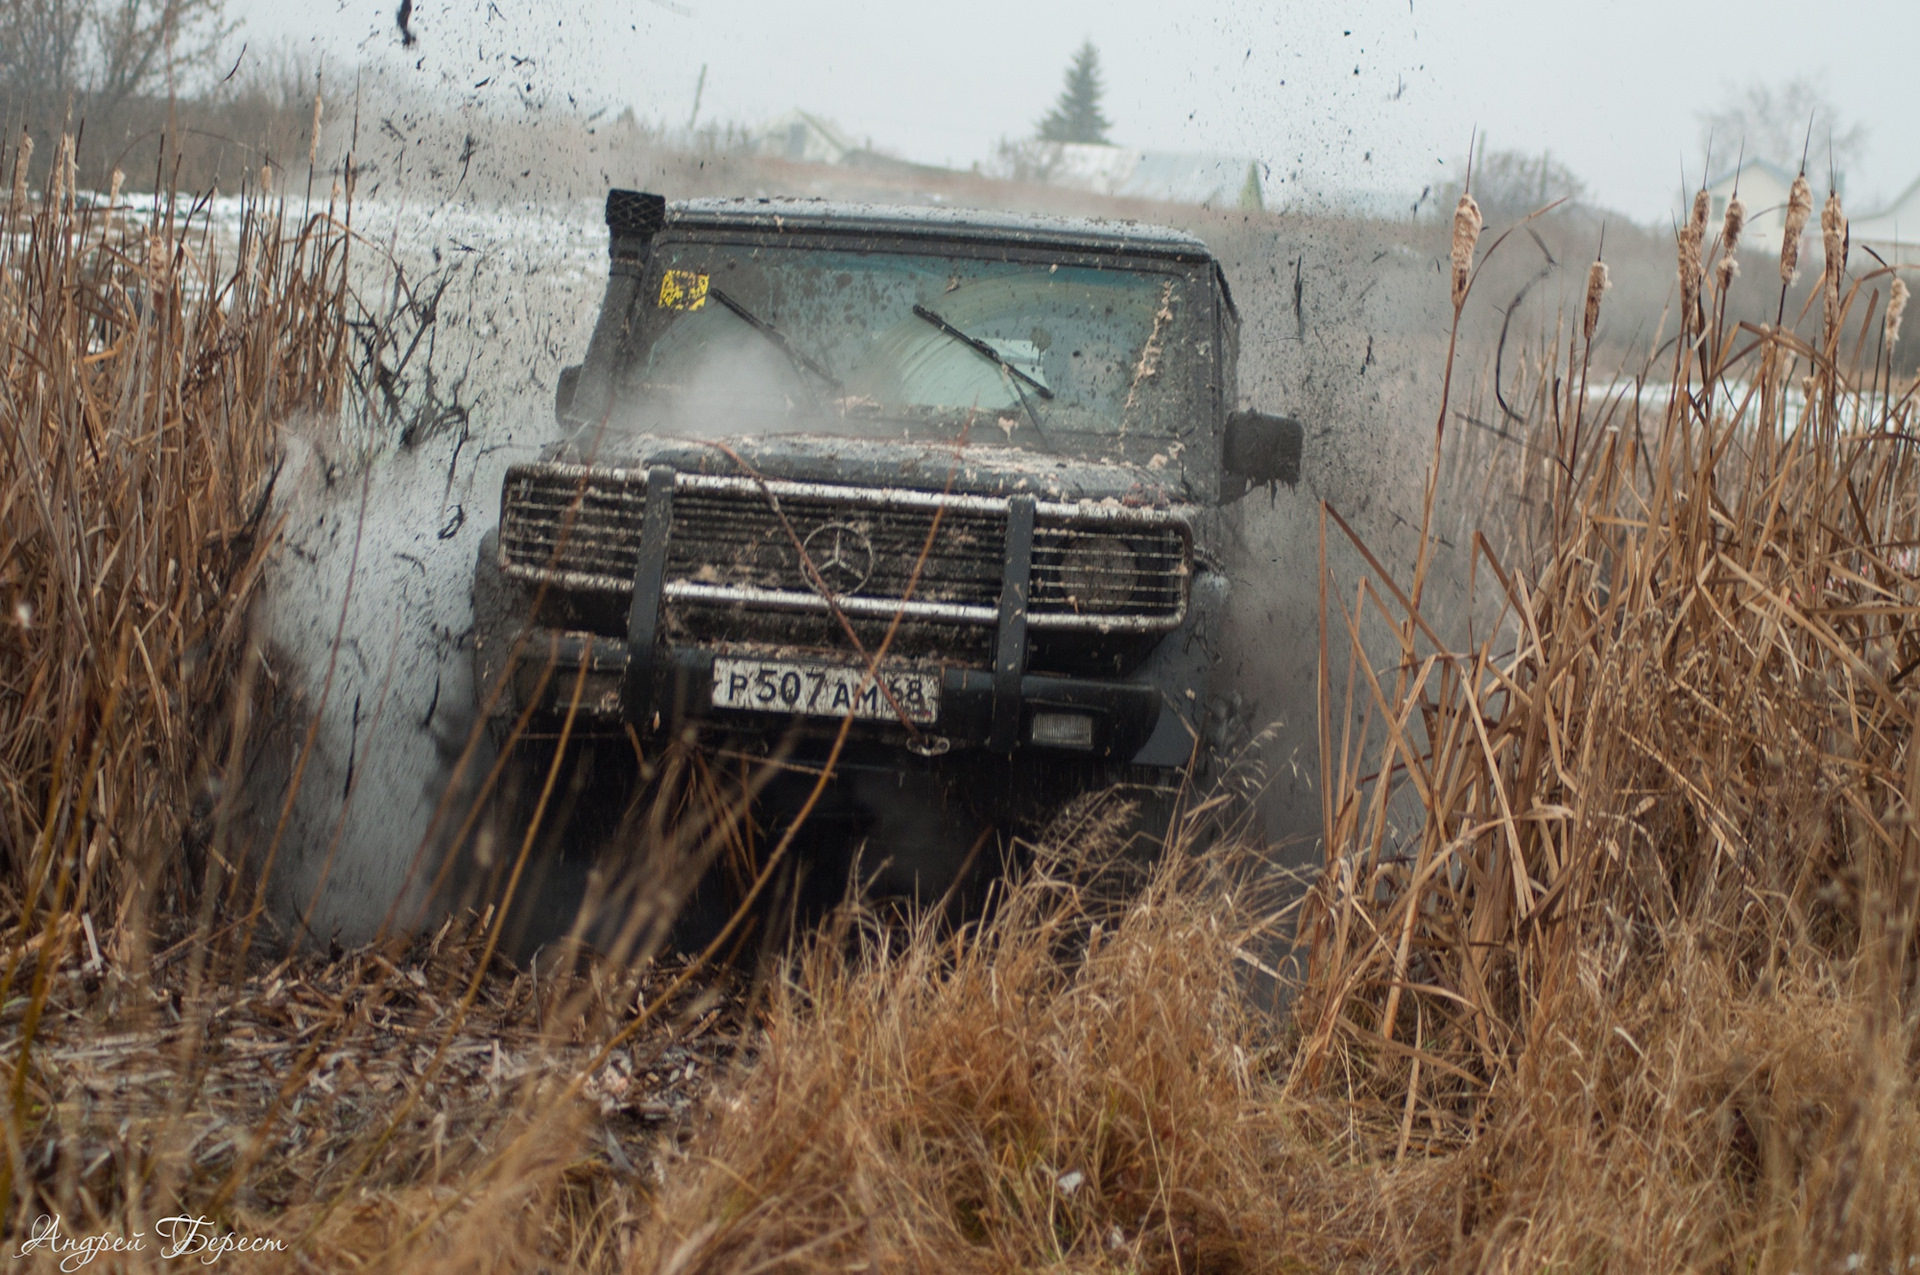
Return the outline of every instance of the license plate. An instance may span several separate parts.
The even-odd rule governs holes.
[[[938,716],[939,682],[937,674],[897,669],[881,669],[876,678],[868,678],[866,667],[721,657],[714,661],[711,701],[714,707],[809,715],[898,721],[901,716],[917,724],[932,724]]]

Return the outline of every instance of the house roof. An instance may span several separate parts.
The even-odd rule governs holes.
[[[758,198],[704,198],[669,204],[666,229],[743,229],[755,231],[901,235],[931,239],[958,239],[1154,256],[1193,261],[1212,260],[1207,244],[1186,231],[1127,220],[1072,218],[960,208],[864,204],[812,199]]]
[[[1115,193],[1197,204],[1230,204],[1238,197],[1250,170],[1258,172],[1258,162],[1250,156],[1156,152],[1144,152],[1131,175],[1116,189]]]
[[[762,126],[750,135],[757,141],[784,138],[796,124],[820,137],[831,149],[842,152],[855,149],[854,143],[830,122],[803,109],[795,108]]]
[[[1920,243],[1920,178],[1918,178],[1885,208],[1874,214],[1854,219],[1851,225],[1852,238],[1863,241]]]
[[[1056,143],[1057,167],[1048,179],[1058,184],[1083,186],[1104,194],[1204,205],[1232,204],[1246,185],[1249,171],[1258,172],[1258,159],[1249,155],[1149,151],[1101,143]]]

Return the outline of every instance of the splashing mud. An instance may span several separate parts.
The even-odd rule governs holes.
[[[262,616],[287,710],[277,742],[254,772],[259,845],[274,847],[277,910],[308,941],[365,939],[388,918],[410,926],[426,915],[422,889],[472,794],[450,781],[485,773],[488,743],[478,737],[470,661],[470,574],[481,535],[493,524],[503,466],[532,456],[553,434],[552,391],[560,366],[582,356],[606,275],[599,201],[573,192],[545,206],[504,190],[432,206],[418,199],[356,209],[357,221],[385,255],[362,265],[391,298],[388,344],[372,351],[377,410],[333,434],[298,442],[279,488],[286,533]],[[1319,648],[1320,500],[1395,564],[1413,561],[1424,472],[1434,457],[1432,409],[1443,368],[1448,315],[1431,279],[1447,262],[1443,227],[1161,206],[954,175],[952,191],[872,190],[872,175],[737,161],[707,172],[651,161],[671,197],[750,190],[775,181],[812,193],[951,202],[1175,223],[1202,236],[1221,259],[1245,323],[1239,373],[1243,405],[1298,415],[1307,425],[1305,480],[1295,491],[1255,492],[1232,508],[1227,569],[1236,595],[1217,680],[1225,729],[1212,743],[1233,747],[1264,728],[1259,756],[1269,780],[1262,802],[1267,831],[1295,864],[1314,863],[1321,819],[1315,675]],[[1434,615],[1459,588],[1481,493],[1457,456],[1458,481],[1443,485],[1430,598]],[[1327,547],[1336,578],[1353,578],[1358,555],[1337,533]],[[300,783],[275,847],[283,794],[297,773]]]
[[[448,837],[491,760],[489,739],[477,720],[470,650],[472,569],[481,536],[494,522],[505,465],[531,457],[553,434],[552,388],[561,360],[584,345],[605,269],[597,206],[574,204],[540,213],[467,204],[421,213],[379,205],[356,210],[371,239],[386,239],[391,251],[363,269],[392,288],[384,340],[370,339],[361,352],[381,392],[365,411],[332,427],[292,431],[275,499],[283,537],[258,619],[284,712],[249,781],[257,860],[273,855],[270,891],[277,915],[304,941],[362,942],[388,921],[410,930],[429,917],[427,894]]]

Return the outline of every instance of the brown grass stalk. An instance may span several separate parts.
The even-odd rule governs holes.
[[[7,456],[0,491],[0,776],[0,854],[7,866],[0,902],[7,952],[1,997],[29,964],[38,1004],[68,935],[85,928],[106,958],[137,967],[159,916],[195,890],[194,862],[206,862],[235,750],[225,736],[233,720],[225,693],[247,655],[246,613],[269,535],[265,504],[281,421],[338,407],[345,342],[346,237],[323,217],[298,224],[262,201],[247,206],[237,245],[221,245],[202,211],[169,198],[109,211],[75,207],[69,163],[55,163],[37,210],[16,193],[0,252],[0,446]],[[31,1104],[33,1024],[27,1024],[10,1067],[7,1180],[18,1182],[21,1144],[37,1120]],[[228,271],[220,263],[228,251],[253,267]],[[27,155],[17,151],[16,188]]]
[[[1920,1243],[1920,1121],[1914,1120],[1914,891],[1920,887],[1920,844],[1912,837],[1914,692],[1894,673],[1920,659],[1920,578],[1894,547],[1920,542],[1920,511],[1905,411],[1885,431],[1838,366],[1837,333],[1855,296],[1829,278],[1822,353],[1775,331],[1711,365],[1700,393],[1682,393],[1692,352],[1683,347],[1647,443],[1614,412],[1575,499],[1578,514],[1537,560],[1504,566],[1481,541],[1509,648],[1432,646],[1403,690],[1364,678],[1374,718],[1426,724],[1417,746],[1395,733],[1386,746],[1409,764],[1333,791],[1329,804],[1408,808],[1415,817],[1393,856],[1336,822],[1302,933],[1313,963],[1301,1008],[1314,1028],[1293,1064],[1308,1092],[1341,1075],[1399,1114],[1431,1112],[1436,1154],[1540,1147],[1545,1157],[1501,1160],[1505,1216],[1525,1202],[1535,1225],[1524,1240],[1484,1240],[1521,1265],[1592,1261],[1664,1270],[1747,1254],[1768,1270],[1864,1258],[1875,1269],[1902,1269]],[[1411,600],[1390,588],[1398,612],[1382,614],[1403,654]],[[1890,1153],[1902,1168],[1866,1178],[1840,1167]],[[1843,262],[1844,222],[1829,211],[1829,276]],[[1682,1235],[1660,1220],[1688,1212],[1713,1223]],[[1838,1053],[1858,1070],[1822,1075],[1814,1058]],[[1400,1045],[1406,997],[1414,998],[1419,1035]],[[1633,1207],[1593,1206],[1632,1181]],[[1698,266],[1682,233],[1682,295]],[[1812,368],[1804,398],[1788,397],[1800,366]],[[1357,645],[1367,613],[1343,616]]]
[[[259,580],[278,421],[337,408],[345,390],[346,230],[326,217],[297,227],[258,207],[229,258],[180,203],[106,220],[48,192],[13,201],[0,254],[4,477],[0,482],[0,1028],[6,1032],[8,1235],[44,1211],[101,1231],[192,1208],[295,1247],[276,1269],[696,1271],[1514,1269],[1906,1271],[1920,1254],[1919,899],[1920,519],[1913,397],[1879,393],[1875,343],[1894,344],[1900,288],[1877,323],[1877,275],[1827,278],[1809,326],[1737,324],[1701,301],[1704,211],[1690,220],[1676,265],[1692,300],[1671,365],[1628,367],[1589,390],[1605,268],[1511,393],[1527,419],[1477,468],[1444,428],[1455,384],[1449,357],[1412,577],[1401,579],[1332,506],[1321,505],[1319,705],[1324,861],[1293,922],[1259,844],[1202,836],[1224,799],[1194,795],[1144,885],[1124,861],[1125,794],[1099,794],[1067,810],[970,924],[843,910],[769,961],[747,1008],[723,1011],[722,958],[751,922],[744,909],[694,960],[504,969],[500,908],[350,954],[237,957],[248,930],[220,913],[244,847],[228,825],[260,668],[244,617]],[[794,836],[754,840],[751,779],[672,753],[622,835],[674,873],[730,856],[748,903],[764,895]],[[1470,481],[1499,514],[1466,539],[1470,624],[1439,614],[1438,512]],[[704,1096],[636,1131],[637,1094],[698,1062]],[[511,895],[559,787],[562,746],[538,776],[535,816],[500,867]],[[1459,318],[1480,264],[1478,214],[1463,200],[1448,295]],[[434,816],[466,839],[486,818],[448,798]],[[1356,550],[1359,578],[1337,579],[1329,535]],[[1303,972],[1285,974],[1289,926]]]

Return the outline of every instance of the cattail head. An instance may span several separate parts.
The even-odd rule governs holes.
[[[1890,351],[1897,342],[1904,313],[1910,295],[1908,287],[1902,279],[1896,277],[1892,282],[1885,322],[1886,326],[1885,344]]]
[[[1470,194],[1462,192],[1454,214],[1451,253],[1452,275],[1452,301],[1456,312],[1463,306],[1478,238],[1484,225],[1477,203]]]
[[[1781,282],[1790,285],[1797,276],[1801,236],[1811,215],[1811,189],[1803,172],[1795,178],[1790,190],[1783,230],[1780,266]]]
[[[1703,189],[1694,198],[1691,214],[1678,235],[1678,271],[1680,287],[1680,320],[1683,336],[1692,329],[1698,311],[1700,286],[1703,274],[1702,249],[1708,209],[1708,196]]]
[[[1821,213],[1821,224],[1825,254],[1829,261],[1836,264],[1828,266],[1830,271],[1836,271],[1844,267],[1847,250],[1848,223],[1843,213],[1841,202],[1837,193],[1830,193]]]
[[[309,163],[310,169],[317,166],[317,151],[321,133],[323,102],[321,94],[316,90],[313,107],[310,140]]]
[[[1590,345],[1597,327],[1602,296],[1611,286],[1608,269],[1604,262],[1596,260],[1589,269],[1583,323],[1583,338]]]
[[[1745,213],[1744,205],[1736,195],[1730,199],[1724,217],[1722,233],[1722,251],[1729,257],[1737,251],[1741,235],[1744,227]]]
[[[1824,255],[1822,283],[1826,329],[1829,333],[1836,333],[1840,315],[1840,283],[1848,252],[1848,226],[1837,191],[1830,194],[1822,210],[1821,219]]]
[[[112,172],[110,178],[110,187],[104,221],[104,232],[110,235],[114,226],[115,215],[125,177],[124,172],[116,167]]]
[[[263,164],[260,169],[260,187],[262,196],[271,195],[273,182],[271,165]]]
[[[50,206],[58,207],[66,198],[73,140],[71,134],[63,134],[54,161],[49,201]]]
[[[24,208],[27,195],[27,182],[29,167],[35,144],[31,136],[23,131],[16,152],[12,186],[10,208],[15,215]]]
[[[1723,293],[1727,291],[1732,279],[1739,274],[1739,262],[1735,256],[1724,253],[1716,264],[1715,271],[1718,288]]]

